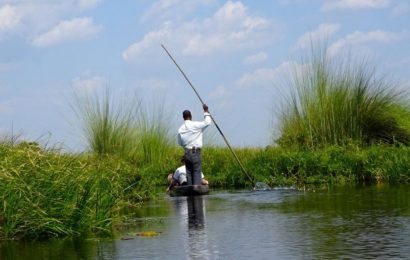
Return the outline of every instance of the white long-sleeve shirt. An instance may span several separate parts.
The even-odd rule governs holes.
[[[209,113],[205,112],[204,115],[204,121],[197,121],[185,120],[178,130],[178,144],[186,149],[190,149],[194,147],[197,148],[202,148],[203,143],[202,138],[203,140],[203,131],[213,122]]]

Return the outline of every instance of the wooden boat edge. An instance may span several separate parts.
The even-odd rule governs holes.
[[[171,197],[182,196],[192,196],[205,195],[209,193],[209,186],[207,185],[185,185],[183,186],[176,186],[170,191],[170,195]]]

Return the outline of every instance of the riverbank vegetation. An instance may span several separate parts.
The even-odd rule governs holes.
[[[114,223],[121,223],[122,209],[137,206],[145,200],[164,195],[166,186],[166,173],[178,167],[178,159],[182,152],[179,147],[169,146],[169,154],[155,166],[149,163],[137,163],[114,156],[96,156],[92,154],[67,154],[56,151],[42,149],[37,144],[23,142],[14,146],[0,144],[0,154],[3,158],[0,164],[0,197],[2,202],[0,214],[0,239],[34,239],[67,236],[111,234]],[[264,182],[273,187],[290,186],[302,189],[306,187],[324,188],[333,185],[363,183],[410,183],[410,148],[402,145],[393,146],[381,145],[372,145],[365,148],[354,145],[349,146],[329,146],[323,149],[311,150],[281,148],[277,147],[236,149],[238,156],[255,181]],[[203,150],[204,162],[204,173],[210,182],[213,189],[252,189],[252,184],[239,168],[228,149],[219,147],[208,147]]]
[[[264,182],[272,187],[291,186],[300,189],[312,187],[319,188],[325,188],[331,185],[366,183],[410,183],[410,170],[408,166],[410,162],[410,148],[402,145],[395,146],[373,145],[366,147],[360,147],[356,145],[347,145],[345,146],[328,146],[324,148],[312,150],[308,149],[294,149],[275,147],[247,149],[240,149],[236,151],[245,167],[253,177],[255,182]],[[213,186],[231,189],[244,187],[251,188],[251,183],[232,158],[230,151],[224,148],[209,148],[204,151],[204,174],[209,177],[210,182]]]
[[[41,146],[34,142],[19,141],[12,137],[13,142],[0,141],[0,198],[2,202],[0,209],[0,239],[36,239],[67,236],[111,234],[114,226],[122,222],[123,210],[137,206],[149,199],[164,195],[166,187],[166,175],[179,166],[179,159],[183,152],[169,133],[169,123],[164,108],[150,108],[136,97],[116,102],[108,91],[101,96],[87,97],[77,97],[75,107],[88,149],[82,153],[68,153]],[[273,187],[284,186],[325,188],[330,185],[365,183],[410,183],[410,155],[409,140],[410,118],[405,95],[396,92],[384,79],[376,78],[373,69],[369,70],[365,62],[357,65],[335,63],[321,53],[307,63],[304,70],[295,72],[293,81],[295,90],[282,111],[281,136],[270,147],[234,149],[252,178],[252,181],[241,171],[228,148],[207,145],[203,150],[203,171],[213,189],[251,189],[253,182],[263,182]]]

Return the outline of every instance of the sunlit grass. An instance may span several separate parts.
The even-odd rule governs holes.
[[[89,150],[100,156],[109,155],[113,155],[126,156],[132,153],[136,146],[137,139],[134,124],[141,108],[141,102],[136,95],[131,99],[121,101],[114,99],[107,89],[103,94],[99,93],[95,93],[86,95],[76,95],[74,109],[80,121],[81,128]]]
[[[131,96],[125,96],[120,99],[115,99],[108,90],[103,95],[99,94],[88,96],[77,97],[76,101],[77,105],[75,109],[80,120],[87,145],[90,151],[100,156],[113,155],[134,161],[140,165],[153,164],[162,161],[166,155],[172,144],[168,131],[168,116],[163,105],[146,104],[139,99],[137,95]]]
[[[169,115],[166,114],[164,105],[156,107],[150,106],[145,106],[142,110],[134,127],[135,127],[138,138],[135,151],[134,158],[140,158],[140,162],[151,165],[160,163],[166,159],[175,143],[171,140],[169,132]]]
[[[326,145],[343,145],[350,142],[355,142],[363,145],[373,143],[393,143],[398,142],[408,144],[410,140],[409,129],[402,122],[409,122],[410,116],[410,110],[405,105],[405,96],[394,88],[394,84],[381,77],[376,76],[375,69],[365,61],[357,62],[348,59],[344,60],[327,56],[325,51],[314,52],[303,68],[294,71],[292,85],[294,91],[289,99],[287,99],[281,114],[281,136],[277,143],[286,146],[294,145],[308,147],[314,147]]]
[[[73,236],[88,233],[110,233],[113,219],[118,216],[117,211],[118,203],[123,200],[123,188],[128,185],[130,177],[135,178],[139,175],[125,163],[112,158],[101,160],[89,156],[64,154],[54,151],[43,150],[40,146],[29,143],[23,142],[14,146],[6,144],[0,144],[0,155],[2,159],[0,166],[0,198],[2,202],[0,206],[0,239],[14,239],[43,238],[65,236]]]

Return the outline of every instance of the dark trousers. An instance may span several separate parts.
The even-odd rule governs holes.
[[[186,150],[185,151],[185,162],[187,177],[187,181],[188,185],[201,185],[202,181],[201,175],[202,169],[201,149],[188,149]]]

